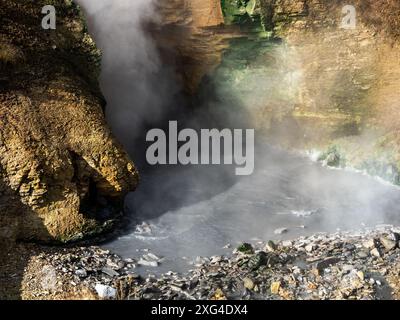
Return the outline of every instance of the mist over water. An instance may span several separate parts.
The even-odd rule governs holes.
[[[142,175],[139,189],[127,197],[126,210],[132,221],[127,234],[106,246],[125,257],[138,257],[141,249],[149,249],[156,254],[167,257],[158,271],[176,270],[183,271],[189,267],[184,257],[192,258],[201,255],[211,255],[227,252],[222,248],[228,243],[235,245],[242,241],[293,238],[318,232],[331,232],[339,228],[344,230],[357,229],[382,223],[399,224],[400,190],[396,187],[384,184],[373,178],[356,173],[325,168],[307,158],[270,147],[261,139],[262,133],[258,132],[255,160],[256,169],[253,175],[246,177],[236,177],[232,166],[161,166],[148,168],[139,162],[139,169]],[[154,10],[154,0],[78,0],[88,17],[89,29],[103,53],[101,83],[102,90],[107,102],[107,119],[115,135],[126,146],[134,161],[144,158],[145,135],[148,128],[167,126],[168,120],[173,120],[176,109],[187,110],[178,97],[180,89],[176,82],[172,68],[162,64],[155,45],[144,26],[147,21],[157,22],[158,17]],[[211,128],[219,121],[225,127],[235,128],[248,126],[248,107],[229,99],[229,106],[221,98],[202,102],[195,112],[181,113],[181,126],[198,128]],[[280,235],[273,233],[278,228],[287,228],[287,233]],[[273,79],[270,74],[261,80]]]

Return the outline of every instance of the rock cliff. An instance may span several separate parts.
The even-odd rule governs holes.
[[[167,2],[160,1],[164,25],[177,30],[184,30],[185,37],[177,36],[167,28],[161,33],[168,44],[176,46],[179,58],[177,64],[190,92],[196,92],[204,77],[211,78],[221,101],[228,105],[239,104],[252,115],[255,126],[264,130],[264,136],[278,144],[302,150],[316,149],[321,151],[328,150],[322,158],[333,152],[347,164],[380,176],[394,183],[399,183],[400,152],[398,107],[400,99],[400,45],[399,40],[400,2],[394,1],[352,0],[355,11],[355,29],[343,29],[343,21],[348,12],[345,7],[349,1],[335,0],[242,0],[201,1],[201,5],[192,0]]]
[[[64,241],[75,239],[97,232],[108,225],[115,215],[119,214],[123,197],[128,192],[135,189],[138,179],[138,175],[134,165],[107,127],[103,114],[104,102],[97,83],[100,55],[88,33],[82,16],[78,7],[70,1],[0,0],[0,7],[0,227],[0,238],[45,241],[53,240]],[[57,9],[57,30],[45,30],[41,29],[42,6],[53,3]]]

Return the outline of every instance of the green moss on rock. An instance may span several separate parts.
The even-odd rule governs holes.
[[[221,4],[224,16],[225,22],[228,25],[238,25],[250,28],[252,31],[261,33],[261,34],[267,31],[264,15],[262,13],[262,6],[260,0],[221,0]]]
[[[344,168],[346,165],[346,160],[344,156],[340,151],[339,147],[335,145],[329,147],[327,151],[320,155],[318,159],[318,161],[322,162],[326,165],[330,167],[340,168]]]
[[[254,250],[251,244],[247,243],[243,243],[236,249],[240,252],[246,254],[253,254],[254,252]]]

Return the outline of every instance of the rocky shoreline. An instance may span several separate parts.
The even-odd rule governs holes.
[[[135,272],[139,264],[156,265],[163,262],[157,256],[149,252],[144,254],[141,259],[123,259],[109,251],[93,246],[65,248],[48,248],[33,246],[29,248],[31,258],[24,269],[21,285],[21,298],[26,299],[146,299],[164,300],[183,299],[221,299],[310,300],[341,299],[358,300],[385,299],[400,299],[400,228],[382,226],[374,229],[366,229],[362,231],[330,234],[318,234],[308,237],[303,237],[292,241],[245,243],[234,249],[230,256],[197,257],[193,262],[193,269],[184,275],[171,272],[159,276],[151,275],[144,277]],[[14,252],[20,255],[20,249]]]

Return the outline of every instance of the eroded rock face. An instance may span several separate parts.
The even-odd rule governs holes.
[[[305,0],[292,1],[280,0],[275,2],[274,13],[272,17],[274,34],[283,40],[283,46],[288,62],[278,66],[279,71],[292,79],[287,89],[295,93],[285,108],[285,113],[276,118],[273,107],[267,105],[263,125],[274,129],[277,134],[277,140],[291,146],[306,148],[325,148],[329,145],[337,145],[347,159],[349,164],[363,169],[371,161],[381,162],[380,166],[399,165],[400,156],[396,147],[399,143],[397,135],[399,120],[396,110],[400,100],[400,59],[400,46],[397,26],[400,15],[400,4],[396,1],[356,1],[352,3],[356,10],[356,28],[347,30],[342,28],[343,8],[349,3],[345,1]],[[282,135],[282,129],[290,122],[292,126]],[[277,102],[272,100],[272,106]]]
[[[57,7],[57,29],[53,31],[41,30],[41,8],[49,1],[8,1],[0,0],[1,27],[0,57],[0,239],[10,239],[14,238],[43,241],[56,240],[66,241],[99,231],[118,213],[124,195],[135,188],[138,181],[138,174],[133,163],[123,149],[115,140],[107,126],[103,114],[104,103],[97,84],[100,56],[86,29],[78,8],[70,1],[51,1]]]
[[[185,26],[188,37],[174,36],[166,29],[166,41],[177,44],[177,50],[184,58],[181,73],[191,91],[195,92],[204,77],[212,78],[221,101],[228,105],[234,103],[242,105],[253,117],[255,126],[265,130],[265,136],[277,143],[292,148],[325,150],[333,147],[345,158],[347,164],[384,177],[395,183],[400,183],[399,119],[397,111],[400,99],[400,26],[400,3],[396,1],[356,0],[351,3],[356,8],[356,28],[347,30],[341,27],[344,14],[341,10],[350,3],[344,0],[237,0],[203,1],[201,6],[194,0],[168,2],[177,4],[166,14],[160,11],[165,21],[175,28]],[[198,20],[196,12],[210,12],[209,19]],[[211,21],[219,25],[210,31]],[[224,20],[221,26],[220,14],[222,10]]]
[[[219,0],[173,0],[169,1],[157,0],[157,9],[160,19],[160,23],[153,30],[154,37],[161,52],[162,57],[166,63],[176,66],[178,74],[181,78],[181,84],[188,93],[194,94],[203,78],[207,74],[211,73],[221,62],[222,53],[230,44],[226,41],[232,37],[223,27],[224,20]]]

